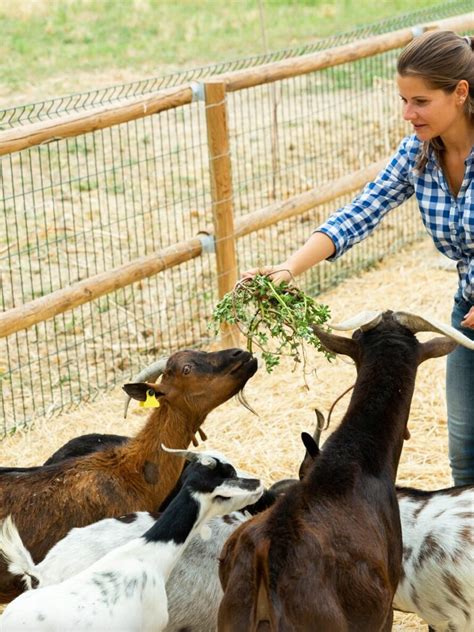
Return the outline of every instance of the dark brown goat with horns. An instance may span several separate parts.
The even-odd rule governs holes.
[[[144,401],[148,390],[152,389],[160,405],[150,414],[144,427],[135,437],[118,446],[109,447],[85,456],[70,458],[56,464],[33,468],[29,471],[8,472],[0,475],[0,519],[12,514],[21,536],[37,564],[54,544],[66,535],[71,528],[84,526],[106,517],[118,516],[137,511],[154,511],[174,487],[183,468],[183,460],[160,449],[161,443],[176,449],[186,449],[209,412],[239,392],[257,369],[257,360],[247,352],[236,348],[209,353],[193,350],[179,351],[166,360],[157,363],[137,377],[141,380],[156,380],[159,374],[164,373],[158,384],[144,381],[124,386],[129,396]],[[0,562],[0,602],[8,601],[23,591],[23,586],[6,569],[5,563]]]
[[[219,632],[390,632],[392,625],[392,601],[399,579],[402,556],[402,543],[399,513],[394,483],[406,428],[418,365],[426,359],[445,355],[455,347],[455,341],[474,349],[474,344],[452,328],[439,324],[434,325],[419,317],[389,311],[384,313],[366,313],[336,328],[355,329],[352,339],[331,334],[314,327],[325,348],[335,353],[349,355],[355,362],[358,374],[351,401],[339,427],[329,438],[302,481],[297,483],[268,510],[245,523],[229,537],[221,555],[220,577],[224,592],[219,611]],[[418,331],[436,331],[447,335],[420,344],[414,334]]]

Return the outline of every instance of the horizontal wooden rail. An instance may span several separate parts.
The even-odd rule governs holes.
[[[201,255],[202,247],[200,238],[193,239],[170,246],[156,253],[135,260],[109,271],[104,272],[25,304],[0,313],[0,338],[5,337],[107,294]],[[365,168],[294,197],[284,202],[275,203],[236,219],[234,223],[235,237],[240,238],[250,233],[307,211],[317,205],[330,201],[361,187],[375,176],[386,163],[388,159],[384,159]],[[212,235],[212,229],[202,231]]]
[[[219,77],[225,80],[227,92],[236,91],[309,73],[375,55],[405,46],[415,37],[414,29],[410,28],[405,28],[400,30],[371,37],[330,49],[266,64],[253,68],[224,74]],[[474,12],[473,12],[419,26],[423,31],[434,30],[444,30],[463,31],[474,28]]]
[[[58,118],[20,126],[0,133],[0,156],[56,140],[71,137],[109,127],[148,116],[160,112],[188,104],[192,101],[192,90],[190,86],[182,86],[165,90],[122,103],[110,105],[64,116]]]
[[[330,201],[359,189],[376,176],[380,170],[387,165],[388,157],[364,168],[319,187],[294,196],[283,203],[277,202],[261,209],[247,214],[234,221],[236,238],[240,238],[248,234],[289,218],[299,215],[317,206]]]
[[[133,283],[199,256],[202,251],[202,245],[199,238],[195,238],[186,242],[181,242],[162,250],[157,253],[137,259],[109,271],[104,272],[59,290],[20,306],[6,311],[0,314],[0,338],[4,337],[43,321]]]
[[[193,95],[191,83],[164,90],[118,104],[96,108],[54,119],[21,126],[0,132],[0,155],[8,154],[37,145],[102,129],[188,104],[192,101]],[[383,34],[327,50],[287,59],[252,68],[212,76],[212,80],[226,82],[226,91],[234,91],[305,74],[402,47],[411,41],[415,35],[413,29],[407,28],[390,33]],[[443,29],[457,31],[466,31],[474,28],[474,12],[420,25],[419,28],[425,30],[436,30]]]

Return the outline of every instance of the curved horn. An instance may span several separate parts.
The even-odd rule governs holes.
[[[160,448],[166,452],[174,454],[179,457],[183,458],[191,462],[195,462],[199,460],[197,453],[189,450],[176,449],[168,448],[162,443]]]
[[[193,452],[195,451],[168,448],[161,443],[161,449],[169,453],[172,453],[179,457],[183,458],[190,462],[199,462],[203,465],[213,469],[217,466],[217,460],[205,453]]]
[[[433,332],[442,334],[450,338],[459,344],[468,348],[469,349],[474,350],[474,341],[469,338],[451,326],[432,318],[428,319],[417,315],[405,312],[394,312],[393,316],[395,320],[404,326],[414,333],[421,332]]]
[[[163,357],[150,365],[146,367],[135,376],[130,382],[154,382],[164,371],[169,357]],[[127,395],[125,400],[124,409],[124,418],[126,418],[129,405],[131,398]]]
[[[318,448],[319,448],[320,439],[322,430],[325,429],[325,419],[323,414],[320,410],[315,408],[314,410],[317,418],[317,422],[315,430],[313,434],[313,438]]]
[[[142,382],[155,381],[165,370],[168,359],[168,357],[164,357],[156,361],[150,365],[146,367],[141,371],[133,378],[132,382]]]
[[[378,325],[382,318],[382,311],[364,311],[351,318],[346,320],[341,323],[335,324],[330,323],[330,327],[336,330],[343,331],[361,329],[364,331],[371,329]]]

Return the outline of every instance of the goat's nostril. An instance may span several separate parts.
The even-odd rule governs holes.
[[[231,355],[233,357],[237,357],[243,354],[245,352],[241,349],[235,348],[237,349],[234,349]]]

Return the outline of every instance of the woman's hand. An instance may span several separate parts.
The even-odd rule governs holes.
[[[474,306],[470,308],[469,313],[465,314],[464,319],[460,324],[464,327],[474,329]]]
[[[249,269],[243,273],[240,281],[253,278],[257,274],[267,275],[273,282],[278,284],[284,281],[289,283],[316,264],[326,259],[335,253],[335,246],[331,238],[325,234],[320,232],[314,232],[303,246],[295,252],[282,263],[274,266],[267,266]]]
[[[253,268],[243,272],[242,276],[239,282],[254,278],[258,274],[268,276],[274,284],[279,284],[283,282],[289,282],[293,279],[293,275],[285,264],[270,266],[265,266],[257,268]]]

